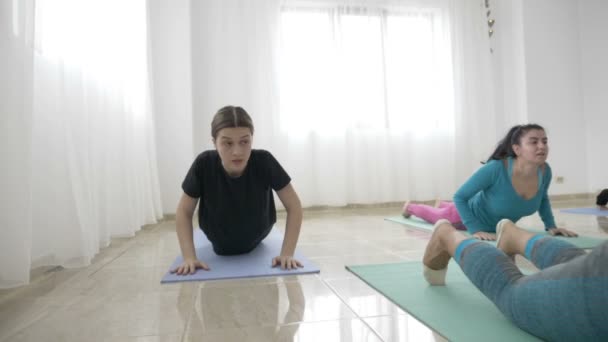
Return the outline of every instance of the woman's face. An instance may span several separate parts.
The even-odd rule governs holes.
[[[527,132],[522,136],[519,144],[513,145],[513,149],[518,158],[520,158],[526,161],[541,165],[541,164],[545,163],[549,152],[548,139],[544,130],[532,129]]]
[[[237,177],[241,175],[245,169],[251,154],[252,138],[253,140],[252,134],[250,129],[246,127],[231,127],[222,129],[217,133],[217,138],[213,141],[222,162],[223,167],[230,176]]]

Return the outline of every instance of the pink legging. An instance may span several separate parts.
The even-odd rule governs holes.
[[[453,202],[447,202],[441,201],[438,208],[427,205],[419,204],[409,204],[403,211],[409,214],[414,215],[424,220],[433,224],[442,219],[446,219],[453,224],[457,224],[461,225],[462,221]]]

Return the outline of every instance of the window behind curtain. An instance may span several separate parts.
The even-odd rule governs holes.
[[[80,75],[90,85],[94,84],[108,93],[120,94],[137,113],[143,112],[147,79],[147,16],[145,0],[131,0],[127,1],[115,0],[37,0],[35,4],[35,42],[37,54],[46,60],[61,66],[62,71]]]
[[[347,129],[362,131],[375,131],[386,130],[424,134],[433,130],[451,130],[454,122],[452,77],[449,35],[445,16],[440,9],[403,8],[398,9],[359,7],[286,8],[281,13],[280,98],[281,128],[289,132],[304,134],[313,131],[329,134],[341,132]]]

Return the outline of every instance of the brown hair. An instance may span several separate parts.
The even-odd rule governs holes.
[[[492,154],[488,159],[487,162],[494,160],[500,160],[509,157],[517,157],[511,145],[521,145],[521,139],[525,134],[531,130],[541,130],[545,131],[543,127],[537,124],[526,124],[524,125],[518,125],[514,126],[509,130],[507,134],[498,144],[495,150]]]
[[[254,129],[253,123],[251,118],[247,112],[243,108],[236,106],[225,106],[217,111],[213,118],[211,125],[211,131],[213,139],[216,139],[219,131],[224,128],[235,127],[246,127],[250,129],[252,135],[253,135]]]

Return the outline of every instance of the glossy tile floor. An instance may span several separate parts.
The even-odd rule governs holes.
[[[312,341],[439,341],[445,340],[396,306],[344,269],[345,264],[383,263],[420,260],[430,234],[386,221],[382,217],[398,214],[401,208],[356,209],[306,212],[298,250],[320,265],[321,274],[290,277],[184,283],[160,285],[160,278],[179,251],[172,221],[146,227],[133,238],[115,239],[110,247],[101,251],[91,266],[80,269],[52,269],[36,270],[33,284],[17,289],[0,291],[0,340],[5,341]],[[607,224],[593,216],[563,214],[556,210],[556,221],[560,225],[588,235],[605,236]],[[591,199],[566,202],[553,202],[554,208],[592,205]],[[541,222],[537,215],[519,221],[523,227],[538,227]],[[280,217],[277,227],[282,229],[285,219]]]

